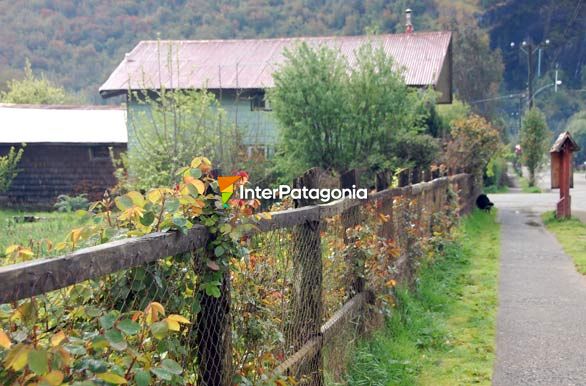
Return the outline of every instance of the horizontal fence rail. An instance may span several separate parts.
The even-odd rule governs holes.
[[[247,283],[232,283],[228,274],[222,283],[220,299],[205,299],[197,316],[191,316],[199,340],[193,354],[199,358],[199,385],[230,385],[235,367],[251,360],[245,356],[241,359],[236,352],[248,352],[247,339],[231,341],[250,332],[240,330],[251,318],[266,319],[274,316],[273,325],[261,327],[265,333],[274,335],[263,355],[272,354],[277,362],[271,369],[271,376],[290,376],[307,385],[322,385],[324,368],[332,369],[333,379],[347,360],[345,350],[335,346],[347,345],[367,327],[367,310],[374,304],[380,285],[368,281],[363,253],[356,245],[360,244],[359,236],[347,233],[348,229],[374,223],[378,225],[365,236],[371,237],[373,232],[402,251],[395,261],[383,261],[378,264],[387,268],[387,276],[392,262],[395,278],[408,280],[413,273],[413,255],[419,253],[408,230],[416,226],[427,237],[432,234],[435,213],[443,213],[447,204],[452,201],[461,215],[472,209],[477,192],[472,175],[460,174],[396,188],[386,188],[391,184],[387,175],[377,176],[377,192],[370,193],[367,199],[342,199],[325,204],[313,205],[309,203],[294,209],[272,212],[270,217],[262,218],[250,235],[250,255],[251,276],[247,279],[249,284],[261,279],[273,284],[274,288],[261,291],[240,288]],[[11,303],[124,271],[148,266],[168,257],[192,252],[206,248],[211,236],[203,225],[196,225],[185,234],[177,232],[158,233],[103,244],[53,258],[41,259],[0,267],[0,304]],[[358,185],[358,174],[354,171],[341,177],[341,185]],[[311,186],[313,175],[308,174],[305,179],[296,182]],[[268,301],[279,303],[273,308],[263,306]],[[409,180],[410,176],[400,175],[398,181]],[[206,254],[196,253],[194,259],[202,259]],[[374,261],[368,269],[380,269]],[[369,214],[368,204],[375,210]],[[381,223],[379,216],[388,219]],[[259,261],[267,261],[263,267]]]

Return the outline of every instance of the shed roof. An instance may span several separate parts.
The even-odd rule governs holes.
[[[120,107],[90,106],[49,106],[0,104],[0,143],[115,143],[127,143],[126,110]]]
[[[550,153],[561,152],[566,149],[570,150],[571,152],[575,152],[580,150],[579,146],[572,137],[569,131],[561,132],[550,150]],[[565,148],[564,145],[568,145]]]
[[[272,73],[285,61],[284,54],[285,49],[291,49],[301,42],[305,42],[313,47],[326,46],[339,49],[348,59],[351,64],[355,61],[354,52],[362,45],[368,42],[382,46],[387,54],[393,57],[398,67],[403,68],[406,84],[414,86],[436,86],[448,52],[451,40],[451,32],[444,31],[361,36],[308,37],[290,38],[234,40],[188,40],[166,41],[141,41],[122,61],[99,90],[103,97],[107,97],[122,93],[128,90],[157,89],[162,85],[169,89],[196,89],[200,88],[217,89],[260,89],[273,87]]]

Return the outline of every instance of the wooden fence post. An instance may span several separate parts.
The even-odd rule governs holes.
[[[392,239],[394,234],[393,213],[393,197],[384,198],[380,204],[379,212],[389,219],[383,223],[379,231],[379,236],[388,239]],[[390,173],[385,171],[377,173],[376,177],[375,186],[377,191],[382,191],[388,189],[390,184]]]
[[[364,280],[364,260],[361,255],[360,251],[350,247],[346,256],[346,261],[348,269],[347,276],[347,293],[349,299],[364,290],[365,283]],[[353,228],[361,222],[360,209],[359,205],[344,211],[341,215],[341,220],[343,231],[344,244],[348,246],[352,244],[357,240],[353,237],[348,237],[347,232],[348,228]],[[340,176],[340,185],[342,189],[351,189],[358,186],[359,182],[359,176],[356,168],[348,171]]]
[[[408,185],[409,185],[410,171],[409,169],[404,169],[399,172],[398,180],[399,179],[398,184],[399,182],[399,187],[404,187]]]
[[[230,293],[230,274],[227,270],[223,273],[220,285],[220,297],[209,296],[203,291],[199,291],[200,304],[201,308],[197,316],[195,324],[199,373],[200,378],[198,384],[206,386],[228,386],[232,384],[232,377],[233,373],[232,366],[231,338],[232,334],[230,312],[231,298]],[[199,275],[203,275],[204,270],[209,269],[201,264],[205,258],[197,266]]]
[[[322,273],[323,269],[321,252],[320,223],[318,219],[317,221],[309,221],[293,230],[292,273],[293,271],[291,301],[289,313],[288,324],[285,335],[286,345],[293,353],[297,351],[309,340],[320,336],[323,311],[322,296]],[[294,370],[292,375],[301,380],[303,385],[320,386],[324,384],[323,373],[323,360],[321,347],[313,357],[307,358]],[[321,171],[319,168],[312,168],[294,181],[294,188],[319,188],[319,179]],[[295,202],[296,207],[315,205],[316,201],[300,199]]]

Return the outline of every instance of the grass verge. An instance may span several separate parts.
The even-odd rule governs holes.
[[[562,220],[558,220],[555,216],[555,212],[547,212],[542,215],[542,218],[548,230],[554,234],[562,246],[565,252],[572,257],[577,270],[582,274],[586,274],[586,225],[579,220],[574,218]]]
[[[519,177],[519,181],[522,192],[527,193],[540,193],[542,192],[540,188],[536,186],[529,186],[529,181],[527,178],[523,177]]]
[[[5,210],[0,212],[0,265],[2,265],[2,258],[6,247],[13,244],[18,244],[26,246],[30,246],[32,242],[43,239],[47,239],[53,242],[58,242],[63,241],[67,235],[79,222],[74,213],[46,212],[21,212]],[[39,217],[40,221],[28,223],[15,221],[15,217],[21,217],[26,215]]]
[[[500,233],[494,215],[476,211],[462,221],[456,241],[449,244],[443,253],[437,255],[432,263],[422,267],[415,290],[410,292],[403,288],[397,288],[397,307],[387,322],[385,328],[368,341],[359,345],[354,362],[349,372],[348,383],[352,385],[451,385],[490,384],[494,359],[498,264]]]
[[[491,185],[490,186],[486,186],[483,190],[484,193],[487,194],[506,193],[510,190],[509,189],[507,186],[503,186]]]

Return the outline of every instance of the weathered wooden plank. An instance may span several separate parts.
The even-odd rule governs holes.
[[[263,219],[257,224],[258,232],[265,232],[273,230],[292,227],[298,225],[302,225],[309,221],[319,221],[320,217],[320,206],[308,206],[299,208],[280,211],[270,213],[271,217],[268,219]]]
[[[54,258],[41,259],[0,267],[0,304],[6,303],[66,287],[89,279],[93,279],[122,270],[142,265],[166,257],[190,251],[205,246],[209,236],[206,228],[201,225],[196,225],[186,235],[178,232],[154,233],[141,237],[121,240],[79,250],[69,254]]]
[[[291,369],[294,369],[305,360],[312,357],[326,344],[334,337],[339,330],[340,326],[350,318],[368,302],[373,298],[373,294],[368,291],[364,291],[355,296],[347,302],[327,321],[321,327],[320,332],[320,336],[316,336],[309,340],[297,351],[278,366],[273,372],[275,376],[288,374]]]

